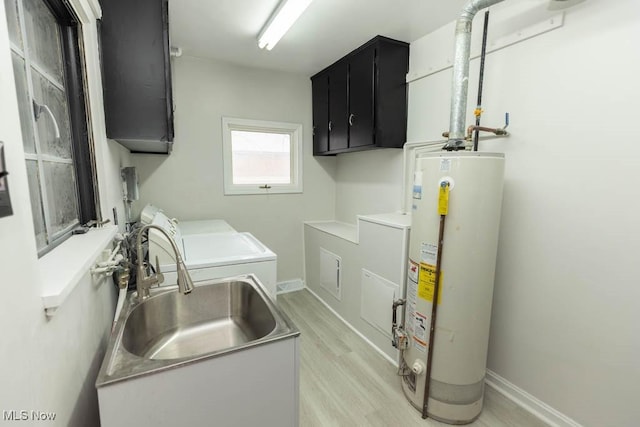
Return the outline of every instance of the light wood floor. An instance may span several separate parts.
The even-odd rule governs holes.
[[[301,331],[300,384],[300,427],[359,426],[396,426],[400,427],[421,426],[444,426],[448,425],[429,419],[423,420],[419,412],[411,406],[403,394],[395,367],[380,355],[336,317],[307,290],[278,295],[278,303]],[[481,417],[470,426],[487,427],[537,427],[546,425],[487,386],[485,393],[485,404]]]

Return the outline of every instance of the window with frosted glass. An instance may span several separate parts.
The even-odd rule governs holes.
[[[233,184],[290,184],[292,180],[291,173],[291,135],[287,133],[275,133],[233,130],[231,134],[233,179]]]
[[[11,47],[11,53],[22,132],[22,142],[25,154],[36,242],[39,253],[43,254],[65,238],[81,221],[78,184],[76,150],[74,145],[86,141],[74,141],[74,124],[71,119],[70,99],[82,108],[78,111],[84,114],[84,99],[78,100],[78,95],[83,93],[76,81],[67,79],[70,67],[78,67],[79,60],[74,61],[69,49],[78,49],[77,42],[69,48],[69,35],[77,37],[77,27],[70,28],[73,16],[61,0],[4,0]],[[86,134],[86,118],[77,124],[80,134]],[[76,68],[71,75],[81,75]],[[62,18],[61,11],[70,14]],[[70,81],[74,84],[73,88],[68,87]]]

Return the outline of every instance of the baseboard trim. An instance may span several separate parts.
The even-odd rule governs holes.
[[[365,336],[351,325],[350,323],[339,314],[321,298],[321,297],[308,287],[305,288],[321,303],[350,329],[357,335],[361,338],[377,352],[394,366],[397,368],[398,366],[398,362],[394,360],[379,348]]]
[[[277,283],[276,288],[276,294],[282,294],[297,291],[305,288],[304,281],[301,279],[294,279]]]
[[[554,427],[584,427],[574,420],[548,405],[489,369],[487,369],[486,374],[485,383],[511,401],[536,417]]]

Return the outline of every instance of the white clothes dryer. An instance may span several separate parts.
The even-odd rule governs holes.
[[[272,297],[276,298],[277,255],[251,234],[247,232],[238,232],[225,221],[216,219],[193,221],[180,221],[170,218],[160,209],[152,205],[146,205],[141,214],[141,223],[159,225],[173,237],[194,282],[212,279],[223,278],[254,273]],[[173,284],[177,280],[175,259],[170,244],[164,236],[155,230],[149,229],[149,261],[155,266],[156,258],[165,277],[164,284]]]

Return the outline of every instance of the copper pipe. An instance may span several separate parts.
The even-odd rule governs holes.
[[[472,125],[467,128],[467,140],[470,140],[474,131],[477,130],[492,133],[498,136],[502,136],[507,135],[507,131],[503,128],[492,128]],[[449,136],[449,132],[443,132],[442,135],[443,137],[448,138]]]
[[[496,128],[492,128],[480,126],[476,126],[472,125],[468,127],[467,132],[467,137],[469,140],[472,136],[473,132],[477,130],[479,131],[492,133],[496,135],[506,135],[506,131],[504,129]]]

